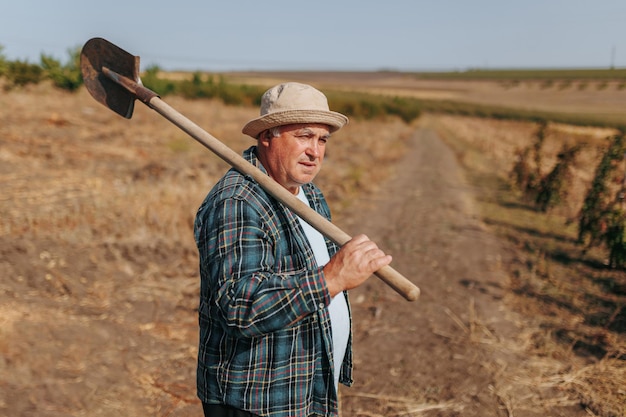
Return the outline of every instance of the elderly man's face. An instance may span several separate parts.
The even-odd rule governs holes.
[[[259,158],[271,177],[291,192],[297,194],[299,186],[311,182],[319,172],[324,158],[326,142],[330,136],[329,127],[323,124],[294,124],[281,127],[281,136],[270,138],[263,135],[259,140]]]

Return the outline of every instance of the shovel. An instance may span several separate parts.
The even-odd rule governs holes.
[[[267,192],[294,212],[326,237],[340,246],[348,242],[351,237],[288,191],[274,180],[217,139],[162,101],[157,94],[142,85],[139,75],[139,56],[134,56],[106,40],[101,38],[92,38],[83,46],[80,59],[83,78],[86,87],[93,98],[118,114],[128,119],[132,117],[135,99],[138,99],[164,117],[214,153],[241,173],[251,177]],[[420,293],[420,289],[391,267],[387,265],[374,273],[408,301],[415,301]]]

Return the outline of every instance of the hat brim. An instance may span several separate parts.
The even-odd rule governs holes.
[[[344,115],[338,112],[318,110],[290,110],[288,111],[276,112],[265,115],[250,121],[243,127],[242,132],[256,139],[260,133],[268,129],[279,126],[294,124],[311,123],[328,125],[331,132],[335,132],[348,123],[348,118]]]

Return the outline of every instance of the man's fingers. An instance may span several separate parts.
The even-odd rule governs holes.
[[[372,272],[374,272],[388,265],[392,262],[392,256],[390,255],[383,255],[384,256],[380,256],[375,258],[370,261],[370,265]]]
[[[350,249],[354,251],[353,254],[358,260],[358,269],[373,273],[379,269],[391,263],[392,259],[391,255],[387,255],[377,246],[376,242],[371,241],[366,235],[362,234],[357,236],[356,236],[350,241],[351,245]]]
[[[365,235],[361,234],[352,238],[349,242],[346,243],[324,268],[330,293],[333,295],[343,290],[348,290],[357,287],[375,272],[391,263],[392,257],[386,254],[372,241]]]

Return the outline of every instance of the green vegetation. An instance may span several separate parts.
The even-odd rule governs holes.
[[[162,70],[157,66],[152,66],[146,70],[142,78],[142,83],[148,88],[156,92],[161,96],[172,95],[178,95],[188,99],[219,99],[225,104],[239,106],[258,106],[260,103],[260,98],[264,90],[259,87],[251,86],[244,84],[236,84],[228,83],[223,76],[219,76],[197,72],[191,73],[191,79],[186,79],[178,81],[173,81],[164,77],[158,77]]]
[[[70,57],[69,61],[64,65],[57,60],[44,54],[41,55],[41,66],[46,75],[53,83],[58,88],[70,91],[75,91],[83,84],[82,75],[80,69],[80,50],[77,48],[68,52]]]
[[[623,178],[620,187],[614,187],[615,179],[619,177],[618,170],[624,158],[626,147],[623,134],[613,137],[604,153],[602,159],[596,169],[595,176],[584,202],[579,218],[578,242],[588,247],[603,245],[609,250],[609,265],[614,268],[624,268],[626,264],[626,212],[624,208],[625,184]]]
[[[585,145],[583,142],[572,146],[564,145],[561,151],[557,156],[558,162],[554,167],[539,183],[535,200],[535,204],[541,212],[545,212],[564,201],[569,193],[567,186],[571,182],[572,176],[571,167],[575,161],[577,155]]]
[[[3,86],[5,90],[23,87],[30,84],[37,84],[47,79],[51,80],[56,87],[70,91],[76,91],[83,83],[79,65],[80,57],[80,49],[77,48],[69,52],[70,58],[66,64],[62,64],[57,60],[49,56],[42,54],[40,58],[40,64],[36,64],[21,60],[11,61],[7,60],[1,53],[3,49],[0,45],[0,78],[4,78],[5,82]]]
[[[6,69],[3,75],[7,80],[6,89],[10,89],[16,87],[22,87],[31,84],[37,84],[42,81],[44,77],[43,70],[40,66],[23,61],[18,60],[16,61],[10,61],[6,63]]]
[[[426,72],[414,73],[415,77],[421,79],[473,80],[483,80],[516,82],[528,80],[544,80],[549,83],[553,83],[557,81],[564,82],[575,80],[626,80],[626,69],[504,69],[498,70],[473,69],[465,71],[439,72]]]
[[[418,118],[422,111],[422,105],[418,100],[412,99],[361,93],[343,93],[329,92],[327,95],[331,107],[335,110],[354,118],[358,118],[370,120],[375,119],[380,119],[386,116],[396,116],[405,122],[408,123]]]
[[[569,193],[567,187],[573,176],[571,169],[579,152],[585,147],[586,143],[577,143],[573,145],[563,144],[562,149],[557,155],[557,162],[550,172],[545,175],[541,172],[542,160],[542,148],[546,138],[546,131],[548,126],[547,122],[540,122],[539,127],[535,135],[535,141],[529,146],[517,152],[516,159],[510,175],[516,188],[521,191],[525,199],[529,201],[534,201],[535,207],[540,211],[544,213],[557,206],[564,201]],[[530,164],[529,159],[532,155],[534,164]]]
[[[166,96],[174,93],[176,88],[176,83],[172,81],[160,78],[159,79],[159,74],[161,70],[159,66],[154,65],[147,68],[142,78],[143,85],[152,90],[156,92],[162,96]]]
[[[537,189],[541,180],[541,148],[545,139],[545,133],[547,126],[547,122],[541,122],[535,136],[535,141],[532,145],[517,151],[515,161],[510,175],[515,186],[522,192],[526,199],[536,198],[538,193]],[[534,162],[534,167],[529,160],[531,155]]]
[[[3,52],[4,48],[1,44],[0,47],[0,77],[1,77],[5,74],[7,65],[7,62],[6,57],[5,57]]]

